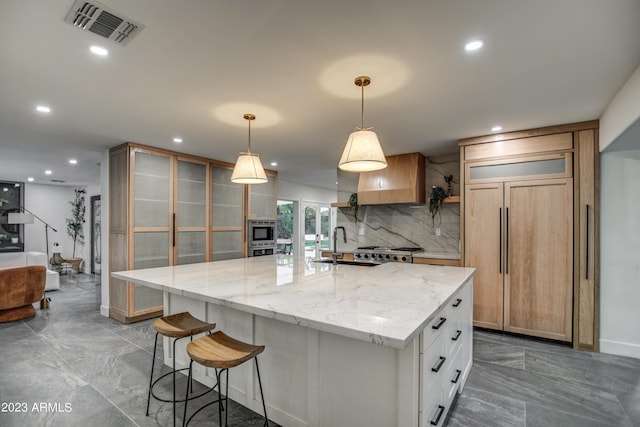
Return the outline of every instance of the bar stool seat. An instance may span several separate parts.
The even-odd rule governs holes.
[[[211,331],[215,328],[216,324],[202,321],[194,317],[188,312],[182,312],[158,318],[154,322],[154,327],[156,331],[152,364],[149,385],[146,413],[148,417],[151,396],[160,401],[165,402],[172,402],[173,406],[173,423],[174,427],[176,423],[176,403],[186,401],[176,399],[175,384],[175,373],[189,368],[184,368],[176,370],[175,364],[176,358],[176,342],[180,339],[193,336],[198,334]],[[153,373],[155,364],[158,334],[174,339],[172,356],[173,364],[171,371],[153,380]],[[173,389],[172,400],[164,399],[159,397],[154,393],[153,388],[157,383],[168,375],[172,375]],[[187,397],[187,399],[194,399],[207,393],[206,392],[196,396]],[[191,382],[189,381],[188,388]]]
[[[222,426],[222,411],[225,411],[225,426],[227,425],[228,409],[228,369],[235,367],[249,360],[254,358],[264,412],[265,422],[264,426],[269,426],[259,370],[257,356],[265,350],[265,346],[252,345],[233,338],[221,331],[217,331],[193,341],[187,345],[187,352],[191,359],[188,376],[190,382],[192,375],[192,366],[194,361],[206,367],[214,368],[216,373],[216,383],[212,389],[218,388],[218,399],[203,406],[194,412],[188,420],[186,419],[187,409],[187,403],[185,403],[183,422],[184,426],[199,412],[206,407],[217,402],[219,407],[219,425]],[[224,397],[221,392],[221,376],[226,370],[226,391]],[[224,400],[227,410],[221,405]]]

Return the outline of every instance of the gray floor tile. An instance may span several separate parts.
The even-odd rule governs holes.
[[[525,403],[520,401],[489,393],[467,386],[463,395],[458,396],[458,399],[448,421],[448,427],[525,427]]]
[[[473,355],[473,359],[522,370],[525,370],[525,348],[517,346],[486,341],[482,339],[474,339]]]

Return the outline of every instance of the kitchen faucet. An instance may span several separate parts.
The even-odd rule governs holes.
[[[337,226],[334,228],[333,237],[333,250],[332,254],[333,264],[337,264],[337,260],[343,258],[344,254],[340,253],[340,255],[337,251],[338,247],[337,237],[338,231],[340,228],[342,231],[344,243],[347,243],[346,231],[344,227],[342,226]]]

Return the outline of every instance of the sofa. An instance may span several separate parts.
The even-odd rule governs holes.
[[[47,269],[45,266],[35,265],[0,270],[0,323],[14,321],[33,317],[36,313],[33,304],[41,300],[44,294]]]
[[[0,270],[10,268],[39,265],[43,266],[47,269],[46,274],[45,291],[56,290],[60,289],[60,277],[58,272],[48,269],[48,263],[47,254],[40,252],[28,251],[30,252],[16,252],[0,253]]]

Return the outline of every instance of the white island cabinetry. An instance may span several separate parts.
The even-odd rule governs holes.
[[[219,330],[244,341],[267,345],[260,357],[260,368],[269,418],[284,427],[321,426],[379,426],[418,427],[443,424],[456,392],[462,390],[471,367],[472,337],[471,333],[473,269],[468,268],[390,263],[374,267],[322,264],[295,257],[281,255],[113,273],[116,277],[164,291],[164,314],[187,311],[204,320],[216,323]],[[232,399],[261,414],[262,410],[253,364],[245,364],[230,371],[229,394]],[[195,379],[211,386],[215,379],[215,373],[195,364]],[[175,365],[188,366],[188,357],[179,342]],[[171,346],[165,345],[165,363],[172,364]]]

